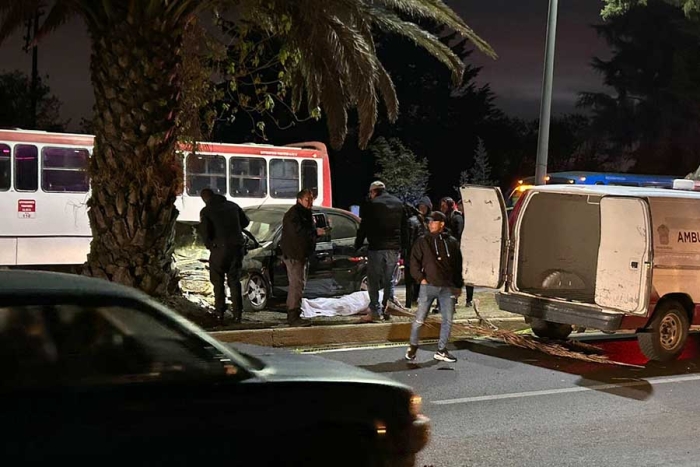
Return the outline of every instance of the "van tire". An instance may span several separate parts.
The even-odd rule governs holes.
[[[566,340],[573,330],[573,326],[566,324],[562,324],[535,318],[532,318],[531,327],[532,330],[535,335],[541,338],[545,338],[559,340]]]
[[[689,324],[687,312],[681,304],[674,300],[665,300],[656,310],[651,323],[643,333],[638,334],[637,338],[640,349],[645,356],[651,360],[664,362],[675,359],[682,352],[688,336]]]

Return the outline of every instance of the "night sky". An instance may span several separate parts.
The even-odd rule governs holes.
[[[484,67],[478,79],[480,83],[489,83],[498,97],[497,105],[510,115],[533,118],[538,116],[543,66],[548,0],[492,0],[484,1],[446,0],[448,4],[456,10],[477,33],[494,47],[500,58],[494,61],[478,53],[473,54],[473,63]],[[607,57],[607,45],[596,36],[590,25],[601,22],[599,14],[603,2],[598,0],[559,0],[559,15],[554,84],[553,109],[554,114],[573,111],[577,92],[602,89],[601,80],[591,69],[589,64],[593,56]],[[80,20],[74,20],[46,38],[39,46],[39,68],[42,75],[49,74],[48,84],[63,103],[62,118],[71,120],[69,130],[76,130],[81,117],[90,115],[93,101],[88,64],[90,52],[87,33]],[[6,41],[0,49],[0,71],[9,71],[17,69],[29,73],[31,69],[31,55],[22,51],[23,31]]]

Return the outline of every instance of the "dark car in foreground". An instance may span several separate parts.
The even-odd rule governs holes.
[[[428,441],[428,421],[420,412],[420,398],[406,386],[370,372],[321,358],[288,354],[257,358],[224,345],[179,315],[137,291],[101,280],[65,274],[29,271],[0,271],[0,418],[4,426],[0,447],[5,465],[107,463],[111,465],[247,465],[325,465],[370,466],[413,465],[415,455]]]
[[[306,298],[328,297],[352,293],[363,289],[366,281],[366,258],[355,250],[354,243],[360,220],[352,213],[341,209],[322,207],[313,207],[317,225],[330,227],[329,234],[318,239],[315,252],[310,259],[307,282],[304,294]],[[283,217],[290,205],[262,205],[244,209],[251,222],[247,230],[252,237],[247,254],[243,263],[243,276],[244,309],[248,311],[258,311],[266,308],[270,299],[285,298],[288,290],[288,280],[279,245],[281,238]]]

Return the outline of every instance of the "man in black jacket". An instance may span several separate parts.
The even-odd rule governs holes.
[[[206,205],[200,212],[200,232],[206,247],[210,252],[209,264],[210,268],[210,280],[213,285],[215,298],[215,311],[222,321],[226,310],[226,300],[224,283],[225,277],[231,290],[232,312],[236,323],[240,323],[242,311],[242,294],[240,278],[244,253],[244,242],[242,230],[249,225],[249,220],[245,213],[236,203],[229,201],[222,195],[216,194],[209,188],[205,188],[199,193]]]
[[[297,195],[297,203],[286,212],[283,219],[282,234],[280,245],[287,271],[289,286],[286,303],[287,309],[287,321],[290,326],[305,326],[309,324],[301,319],[301,305],[303,293],[305,286],[309,258],[314,253],[317,236],[321,236],[326,232],[321,228],[317,229],[314,221],[312,209],[314,199],[313,192],[309,189],[303,189]]]
[[[447,197],[442,199],[440,208],[447,219],[447,228],[452,236],[455,237],[461,244],[462,233],[464,229],[465,221],[464,216],[452,198]],[[468,307],[472,306],[474,287],[468,285],[465,287],[466,291],[466,306]]]
[[[371,315],[369,317],[372,321],[382,318],[386,320],[390,319],[385,310],[388,300],[392,299],[394,295],[393,273],[397,265],[402,244],[406,239],[405,229],[407,228],[406,217],[403,204],[398,198],[387,193],[384,183],[380,181],[374,181],[370,187],[369,200],[360,208],[360,215],[361,221],[355,242],[355,249],[359,250],[363,245],[366,238],[368,242],[368,263],[367,268]],[[384,293],[381,305],[379,301],[379,286],[383,286]]]
[[[444,232],[446,217],[442,212],[433,212],[429,217],[429,233],[420,238],[413,247],[411,257],[411,272],[416,282],[420,283],[418,306],[410,337],[410,346],[405,355],[406,360],[411,361],[415,360],[419,342],[419,332],[429,311],[430,304],[437,298],[439,302],[442,319],[440,334],[438,344],[438,349],[433,358],[440,361],[455,362],[456,358],[447,351],[446,346],[450,335],[456,299],[460,294],[463,285],[462,272],[462,258],[459,244],[455,238]]]

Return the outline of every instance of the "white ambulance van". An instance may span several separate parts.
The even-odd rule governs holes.
[[[636,331],[640,348],[649,359],[663,361],[677,357],[682,351],[691,326],[700,325],[700,194],[691,180],[676,180],[674,189],[640,188],[615,186],[551,185],[533,187],[525,193],[511,214],[509,223],[503,198],[498,188],[467,186],[461,188],[465,218],[465,226],[461,241],[464,280],[469,285],[501,289],[496,298],[500,309],[525,316],[537,336],[564,340],[572,331],[572,326],[605,331]]]

